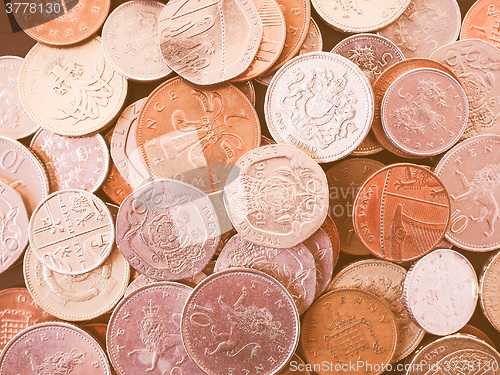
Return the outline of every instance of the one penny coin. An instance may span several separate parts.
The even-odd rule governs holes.
[[[189,355],[204,372],[210,375],[220,375],[220,368],[234,369],[235,373],[249,373],[257,368],[264,374],[276,374],[291,358],[298,344],[299,332],[299,316],[292,298],[283,286],[273,278],[259,271],[237,269],[222,271],[210,276],[197,285],[185,304],[182,314],[181,328],[184,345]]]
[[[496,47],[500,47],[500,34],[499,30],[500,10],[500,2],[497,0],[478,0],[470,7],[465,16],[462,25],[460,36],[460,40],[471,39],[480,39],[490,43]]]
[[[480,277],[480,300],[482,311],[488,320],[498,332],[500,330],[500,302],[498,299],[498,293],[500,289],[500,252],[497,252],[488,262],[485,266]]]
[[[239,159],[228,178],[224,191],[224,202],[229,216],[234,227],[243,237],[256,244],[270,247],[285,248],[290,248],[300,243],[312,235],[322,224],[326,218],[328,206],[328,193],[326,177],[320,166],[306,154],[293,146],[285,145],[268,145],[248,152]]]
[[[125,199],[120,207],[116,223],[117,244],[120,251],[134,268],[142,274],[151,278],[159,280],[177,280],[193,276],[200,272],[212,258],[220,239],[220,228],[214,207],[207,196],[201,191],[190,185],[173,180],[161,179],[149,183],[137,189]]]
[[[207,193],[217,192],[222,189],[232,167],[242,154],[260,145],[260,125],[256,111],[245,95],[229,83],[204,88],[194,85],[179,77],[167,81],[150,94],[139,115],[138,122],[137,140],[140,154],[153,178],[173,178],[191,184]]]
[[[115,235],[112,217],[108,208],[101,200],[92,194],[85,191],[68,189],[59,191],[52,194],[39,204],[31,217],[29,225],[29,239],[31,248],[40,262],[51,270],[66,275],[79,275],[97,268],[106,260],[111,251]]]
[[[445,187],[438,177],[426,168],[418,165],[405,163],[391,165],[381,169],[368,178],[361,187],[354,202],[353,215],[354,229],[361,242],[375,255],[386,260],[397,262],[404,262],[417,259],[429,252],[442,240],[447,229],[450,216],[450,200]]]

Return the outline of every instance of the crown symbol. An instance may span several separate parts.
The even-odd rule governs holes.
[[[330,330],[335,332],[336,331],[342,330],[348,327],[356,326],[359,322],[356,321],[354,313],[352,316],[347,316],[345,315],[341,316],[337,311],[336,313],[337,317],[331,324],[329,328]]]
[[[159,309],[157,306],[153,306],[153,301],[151,298],[148,302],[148,306],[143,307],[142,309],[146,316],[153,316],[158,315],[159,311]]]

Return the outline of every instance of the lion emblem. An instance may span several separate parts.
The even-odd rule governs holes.
[[[79,353],[75,350],[71,350],[70,352],[58,352],[43,359],[42,363],[38,365],[35,360],[34,356],[30,352],[26,352],[29,358],[32,369],[36,375],[69,375],[73,370],[75,366],[83,364],[83,358],[86,353]]]

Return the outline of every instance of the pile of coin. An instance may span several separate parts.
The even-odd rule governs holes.
[[[500,98],[497,90],[500,80],[500,4],[492,0],[478,0],[463,17],[456,0],[386,0],[379,2],[310,0],[171,0],[166,3],[138,0],[112,5],[109,0],[82,0],[59,7],[52,1],[38,1],[36,7],[10,7],[18,24],[37,44],[23,57],[0,56],[0,375],[37,374],[159,374],[166,375],[227,374],[500,374],[500,354],[495,347],[500,337]],[[25,288],[4,288],[1,275],[23,273]],[[330,26],[339,40],[328,53],[323,49],[333,41],[320,35]],[[482,319],[489,335],[474,325],[474,314]],[[486,253],[479,265],[476,253]]]

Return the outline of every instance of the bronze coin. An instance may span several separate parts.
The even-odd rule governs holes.
[[[320,228],[326,233],[330,240],[332,246],[333,252],[333,269],[338,262],[340,255],[340,251],[341,247],[340,240],[340,236],[339,232],[335,223],[328,213],[324,222]]]
[[[500,2],[497,0],[478,0],[470,7],[465,16],[462,25],[460,35],[460,40],[471,39],[480,39],[490,43],[496,47],[500,47],[500,34],[499,30]]]
[[[207,193],[218,191],[222,189],[232,167],[241,155],[250,150],[259,146],[261,137],[259,121],[255,109],[243,93],[230,84],[222,84],[205,88],[196,86],[177,76],[160,85],[147,99],[138,118],[138,145],[141,156],[154,178],[173,178],[191,184]]]
[[[391,165],[381,169],[368,178],[361,187],[355,199],[353,211],[353,220],[355,232],[361,241],[374,255],[387,260],[397,262],[403,262],[417,259],[431,251],[442,240],[447,229],[450,216],[450,199],[443,183],[429,170],[418,165],[405,163]]]

